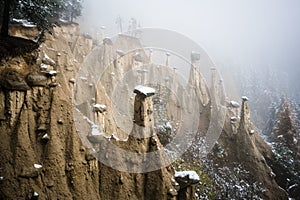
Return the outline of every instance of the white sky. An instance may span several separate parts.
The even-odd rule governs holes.
[[[117,17],[120,16],[126,25],[132,16],[140,23],[142,27],[154,27],[170,29],[186,35],[194,40],[207,50],[208,54],[217,64],[229,67],[234,65],[263,67],[270,66],[280,69],[297,70],[290,75],[293,76],[300,75],[300,60],[299,56],[300,38],[300,0],[184,0],[85,0],[84,6],[83,17],[79,20],[84,31],[89,32],[100,29],[103,25],[107,27],[106,33],[111,36],[119,31],[115,22]]]

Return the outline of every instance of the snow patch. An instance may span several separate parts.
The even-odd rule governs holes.
[[[45,73],[50,76],[54,76],[57,75],[57,71],[53,70],[50,70]]]
[[[242,100],[244,101],[248,101],[249,100],[247,96],[242,96]]]
[[[195,171],[182,171],[178,172],[176,171],[174,176],[177,178],[178,177],[182,178],[187,177],[191,180],[200,181],[200,179],[198,175]]]
[[[44,56],[43,61],[49,63],[53,64],[54,66],[56,64],[54,60],[52,59],[45,53]]]
[[[115,131],[112,135],[112,136],[116,141],[120,141],[120,138],[116,135]]]
[[[236,122],[237,121],[237,117],[234,116],[230,118],[231,120],[231,122]]]
[[[74,84],[76,81],[74,78],[70,78],[69,81],[70,82]]]
[[[20,24],[22,24],[23,27],[32,28],[36,27],[35,23],[34,25],[33,22],[29,22],[28,20],[24,19],[19,19],[13,18],[13,22]]]
[[[289,186],[287,190],[289,191],[290,190],[298,186],[298,184],[294,184],[290,186]]]
[[[295,144],[299,143],[298,142],[297,138],[293,137],[293,143]]]
[[[240,106],[238,102],[234,101],[230,101],[230,106],[234,108],[239,108]]]
[[[135,93],[140,93],[145,95],[146,96],[153,94],[156,92],[154,88],[149,87],[140,85],[139,85],[135,87],[134,90]]]
[[[40,69],[47,70],[49,66],[43,63],[41,63],[40,68]]]
[[[47,134],[43,135],[42,139],[49,139],[49,135],[46,133]]]
[[[38,164],[34,164],[34,168],[38,169],[42,168],[42,165]]]
[[[60,18],[59,21],[63,23],[67,23],[70,22],[64,19]]]
[[[40,195],[36,192],[34,192],[33,195],[34,197],[38,197]]]
[[[94,105],[93,106],[95,111],[97,112],[101,112],[101,113],[105,111],[106,111],[107,107],[106,105],[102,104],[96,104]]]

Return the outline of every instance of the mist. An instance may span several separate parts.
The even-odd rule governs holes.
[[[259,0],[246,1],[234,0],[219,1],[215,0],[206,1],[200,0],[190,0],[186,1],[172,0],[165,0],[161,1],[157,0],[112,0],[108,1],[96,0],[85,0],[83,14],[79,21],[82,31],[92,35],[101,30],[101,26],[105,26],[105,36],[112,36],[121,31],[115,21],[119,16],[123,22],[123,31],[126,31],[131,18],[135,18],[141,27],[149,27],[169,29],[183,34],[192,39],[203,47],[225,76],[229,80],[231,75],[238,69],[241,70],[248,68],[264,73],[271,70],[277,74],[277,80],[270,80],[268,81],[284,82],[286,93],[296,99],[300,102],[300,89],[297,83],[300,72],[300,61],[298,52],[300,47],[300,1],[294,0],[267,0],[263,1]]]

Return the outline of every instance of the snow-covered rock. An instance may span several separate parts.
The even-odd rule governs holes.
[[[177,177],[183,178],[187,177],[191,180],[198,181],[200,180],[199,176],[195,171],[191,171],[191,170],[189,171],[176,171],[174,176],[176,177],[174,178],[179,178]]]
[[[45,53],[43,58],[42,61],[43,63],[53,66],[57,65],[56,64],[56,62],[52,59]]]
[[[124,51],[120,50],[116,50],[116,53],[120,56],[124,56],[125,55]]]
[[[46,141],[50,139],[49,135],[47,133],[43,135],[42,138],[42,139]]]
[[[112,135],[112,139],[113,137],[116,141],[120,141],[120,138],[116,135],[115,131]]]
[[[36,192],[34,192],[33,195],[33,197],[38,197],[40,195]]]
[[[239,108],[240,106],[240,104],[238,102],[234,101],[230,101],[230,106],[234,108]]]
[[[170,194],[172,196],[177,196],[178,194],[176,190],[172,188],[170,188],[168,192],[168,194]]]
[[[149,96],[155,94],[155,92],[156,92],[154,88],[149,87],[140,85],[136,86],[134,89],[134,93],[138,93],[143,94],[146,96]]]
[[[242,96],[242,100],[244,101],[248,101],[249,100],[247,96]]]
[[[73,84],[77,81],[73,78],[70,78],[69,81],[69,82]]]
[[[34,168],[38,169],[42,168],[42,165],[38,164],[34,164]]]
[[[198,175],[195,171],[175,171],[174,177],[175,175],[175,179],[179,184],[181,189],[185,188],[192,185],[197,184],[200,180],[199,176]]]
[[[49,67],[50,66],[43,63],[41,63],[40,68],[42,70],[47,70]]]
[[[57,75],[57,71],[55,70],[50,70],[46,72],[46,75],[51,76],[56,76]]]
[[[95,104],[94,106],[93,104],[94,111],[97,112],[101,112],[102,113],[106,111],[107,107],[106,105],[102,104]]]
[[[237,121],[237,117],[234,116],[230,118],[231,122],[236,122]]]

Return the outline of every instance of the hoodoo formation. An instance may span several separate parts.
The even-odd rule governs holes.
[[[138,37],[121,34],[114,38],[104,38],[99,46],[91,38],[80,34],[78,25],[72,23],[54,27],[52,34],[47,34],[45,39],[36,50],[22,54],[7,56],[1,61],[0,72],[0,199],[118,199],[131,200],[136,199],[179,200],[240,198],[249,199],[286,199],[290,195],[297,199],[296,193],[299,189],[296,175],[286,187],[281,182],[292,175],[281,172],[282,166],[273,150],[265,141],[252,121],[250,114],[249,99],[243,95],[241,100],[231,99],[225,95],[223,83],[214,67],[210,71],[210,85],[207,84],[201,72],[201,53],[191,52],[190,70],[186,82],[189,87],[184,87],[172,63],[172,57],[170,53],[165,54],[163,64],[157,64],[153,61],[156,51],[144,49]],[[293,128],[293,120],[284,115],[290,107],[285,102],[276,131],[270,138],[284,138],[295,143],[289,147],[293,151],[299,150],[296,136],[297,128]],[[171,154],[184,147],[177,145],[173,152],[166,150],[168,145],[176,135],[180,141],[191,141],[181,156],[172,161]],[[37,29],[15,26],[11,34],[33,39]],[[202,141],[214,141],[205,133],[212,131],[211,126],[219,127],[223,119],[225,125],[220,128],[221,134],[216,144]],[[284,123],[290,123],[288,135],[284,135]],[[202,150],[207,146],[212,152],[204,154]],[[189,131],[196,127],[196,134],[191,136]]]

